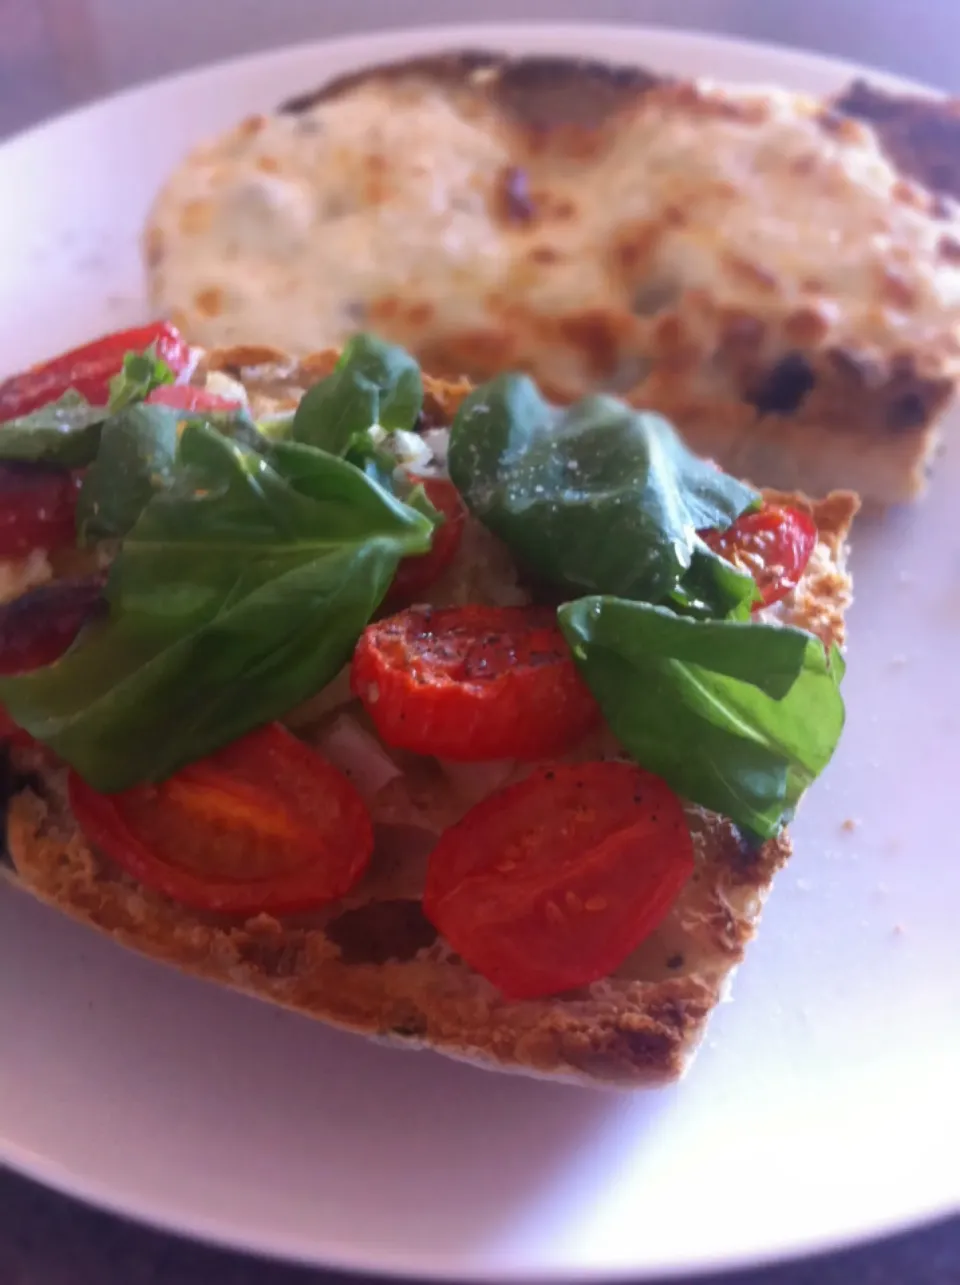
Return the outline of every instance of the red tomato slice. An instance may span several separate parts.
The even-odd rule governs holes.
[[[661,779],[630,763],[592,762],[537,770],[530,777],[483,800],[443,834],[430,856],[423,904],[426,915],[462,958],[510,998],[536,998],[583,986],[610,975],[662,921],[694,870],[693,844],[681,802]]]
[[[0,463],[0,558],[22,557],[35,549],[65,548],[76,544],[75,512],[81,477],[64,470],[34,464]]]
[[[104,603],[103,592],[106,574],[98,573],[80,578],[63,579],[31,589],[27,593],[0,606],[0,675],[21,673],[53,663],[69,648],[83,626]]]
[[[129,351],[141,351],[152,345],[175,374],[184,369],[189,360],[189,345],[169,322],[155,322],[148,325],[106,335],[0,382],[0,422],[27,414],[60,397],[73,387],[94,405],[107,404],[110,380],[120,371],[125,354]]]
[[[412,477],[414,483],[422,483],[429,500],[443,514],[444,520],[434,531],[431,550],[425,554],[408,557],[401,561],[388,594],[388,603],[398,605],[415,600],[416,596],[436,581],[452,562],[460,546],[466,521],[466,508],[455,486],[450,481],[443,479]]]
[[[714,551],[754,577],[761,594],[761,601],[755,605],[754,611],[782,600],[799,583],[817,543],[817,528],[810,514],[787,506],[767,505],[762,509],[744,514],[725,531],[701,533],[704,540]]]
[[[210,392],[205,389],[188,385],[172,385],[168,384],[153,389],[146,399],[147,403],[160,405],[187,412],[229,412],[240,408],[241,403]]]
[[[372,821],[358,793],[345,776],[281,726],[275,723],[257,730],[158,785],[142,785],[110,796],[96,792],[72,770],[69,776],[69,802],[82,832],[109,858],[144,885],[190,907],[232,915],[285,914],[317,908],[344,895],[364,873],[373,848]]]
[[[462,761],[547,757],[567,750],[599,721],[599,708],[577,670],[552,608],[466,606],[440,609],[413,607],[369,626],[356,646],[350,683],[386,743],[421,754]]]
[[[0,743],[11,744],[23,747],[31,745],[36,746],[40,745],[31,735],[14,723],[6,709],[0,705]]]

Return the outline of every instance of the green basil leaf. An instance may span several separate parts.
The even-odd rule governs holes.
[[[151,346],[142,352],[129,352],[125,354],[121,371],[110,382],[108,409],[111,414],[116,413],[131,405],[144,400],[155,388],[175,382],[174,373],[163,359],[157,356],[155,346]]]
[[[423,391],[421,372],[417,363],[405,350],[367,334],[359,334],[347,343],[332,373],[305,392],[295,412],[292,429],[293,440],[320,448],[335,455],[345,455],[355,438],[377,424],[388,431],[409,430],[415,423],[422,407]]]
[[[237,445],[260,454],[268,454],[274,442],[263,430],[245,407],[231,410],[222,410],[195,412],[186,415],[180,411],[180,422],[197,420],[214,428],[222,435],[230,439]]]
[[[393,493],[397,493],[395,474],[397,467],[397,458],[381,444],[376,442],[368,429],[353,436],[342,455],[346,460],[364,472],[381,486]]]
[[[749,619],[753,604],[762,599],[754,578],[717,554],[698,538],[695,543],[690,566],[679,583],[669,596],[666,604],[681,614],[691,615],[700,619]]]
[[[821,641],[800,629],[736,621],[700,621],[675,615],[666,608],[608,597],[589,597],[561,606],[557,616],[577,662],[616,737],[637,762],[665,779],[682,797],[724,815],[759,838],[773,837],[791,814],[803,792],[828,764],[844,725],[844,705],[839,689],[844,667],[836,648],[829,657]]]
[[[44,463],[77,469],[86,465],[96,456],[102,425],[107,416],[106,408],[92,405],[76,390],[69,390],[58,399],[26,415],[3,422],[0,426],[0,460]]]
[[[178,442],[178,426],[183,414],[170,407],[142,404],[130,406],[104,423],[98,455],[85,474],[77,502],[77,532],[81,544],[123,536],[131,529],[154,494],[172,482]]]
[[[452,427],[448,453],[449,474],[472,512],[507,544],[517,559],[539,578],[576,593],[602,592],[656,603],[672,593],[692,565],[698,529],[724,528],[760,500],[757,492],[692,454],[665,419],[605,396],[590,397],[566,409],[547,403],[529,377],[508,373],[478,388],[462,403]]]
[[[91,627],[59,662],[28,674],[0,679],[0,698],[18,723],[53,748],[97,789],[113,792],[143,781],[160,779],[294,707],[333,678],[349,658],[358,637],[380,603],[403,556],[429,550],[432,524],[343,461],[304,445],[277,444],[268,460],[230,442],[208,426],[192,421],[182,430],[172,486],[154,495],[124,542],[108,582],[109,620]]]

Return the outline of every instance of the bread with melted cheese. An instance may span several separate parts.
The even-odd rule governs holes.
[[[144,248],[152,303],[200,344],[266,343],[298,354],[339,342],[360,327],[402,343],[438,375],[482,379],[504,369],[526,369],[555,400],[603,389],[666,413],[697,449],[759,483],[820,494],[840,486],[887,504],[920,494],[960,372],[960,221],[955,204],[907,175],[902,139],[842,111],[843,100],[821,100],[786,90],[657,77],[636,68],[482,53],[441,55],[348,76],[269,115],[253,117],[199,147],[168,177],[145,229]],[[912,171],[932,184],[937,171],[927,155]]]
[[[330,1023],[408,1048],[428,1048],[487,1067],[589,1083],[637,1087],[668,1082],[683,1073],[756,928],[764,897],[791,850],[787,833],[758,847],[748,844],[729,821],[695,806],[688,809],[697,869],[665,921],[610,978],[546,1000],[509,1001],[454,954],[425,917],[419,904],[427,857],[435,837],[464,813],[470,801],[435,761],[403,756],[404,773],[384,786],[371,802],[377,844],[369,871],[347,897],[321,914],[284,920],[262,914],[240,923],[196,913],[138,884],[87,843],[71,815],[65,792],[65,770],[33,749],[10,750],[15,786],[7,807],[8,877],[28,893],[134,949],[202,977]],[[847,531],[858,502],[848,493],[835,493],[819,502],[771,493],[767,498],[809,507],[820,531],[818,545],[800,584],[776,610],[783,621],[809,629],[829,644],[842,644],[851,586],[844,565]],[[212,371],[241,381],[250,393],[255,414],[274,413],[294,407],[303,389],[332,368],[335,352],[292,361],[269,349],[246,347],[205,357],[195,377],[204,381]],[[428,423],[447,425],[470,386],[426,378],[425,416]],[[493,549],[473,572],[470,597],[501,599],[505,576]],[[291,716],[298,734],[310,741],[316,709]],[[587,758],[606,752],[603,732],[580,746],[574,757]],[[479,545],[467,533],[462,556],[477,560]]]

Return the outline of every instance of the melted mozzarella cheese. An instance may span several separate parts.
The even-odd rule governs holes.
[[[930,197],[899,177],[868,128],[849,122],[830,130],[818,102],[783,90],[698,84],[653,90],[625,109],[578,153],[559,141],[534,149],[516,125],[482,97],[413,75],[367,80],[298,114],[255,118],[194,152],[172,175],[155,205],[145,241],[155,302],[202,344],[265,343],[298,354],[338,344],[359,327],[373,328],[424,354],[456,340],[448,365],[525,364],[543,383],[575,394],[597,384],[626,389],[653,371],[673,369],[685,352],[700,388],[730,380],[725,354],[730,325],[744,318],[762,321],[767,351],[840,346],[880,360],[920,352],[930,374],[960,369],[960,224],[932,213]],[[520,173],[530,201],[530,218],[504,215],[503,184]]]

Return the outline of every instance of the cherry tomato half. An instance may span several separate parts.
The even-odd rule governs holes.
[[[147,403],[160,405],[183,411],[187,413],[224,412],[234,411],[240,407],[241,403],[208,391],[202,388],[189,385],[166,384],[153,389],[146,399]]]
[[[511,998],[536,998],[582,986],[610,975],[663,919],[694,870],[693,844],[681,803],[662,780],[629,763],[592,762],[537,770],[530,777],[483,800],[443,834],[430,856],[423,904],[425,914],[464,960]]]
[[[73,546],[76,542],[75,510],[81,478],[67,471],[38,464],[0,463],[0,558],[24,557],[34,549],[52,549]]]
[[[363,703],[384,742],[418,753],[459,761],[545,757],[568,749],[599,721],[599,708],[578,672],[552,608],[464,606],[436,609],[416,606],[368,626],[357,646],[351,668],[351,688]]]
[[[429,500],[443,515],[444,521],[434,530],[432,548],[425,554],[405,558],[401,561],[388,594],[388,603],[399,605],[414,601],[418,595],[440,577],[454,559],[461,543],[466,519],[466,508],[455,486],[449,480],[432,478],[426,479],[413,476],[411,481],[422,484]]]
[[[0,605],[0,673],[5,675],[25,672],[53,663],[69,648],[85,623],[104,605],[103,590],[106,580],[106,573],[96,573],[88,576],[58,580],[34,588],[7,603]]]
[[[148,325],[106,335],[0,382],[0,422],[24,415],[60,397],[72,387],[94,405],[104,405],[108,401],[110,381],[121,369],[125,353],[132,351],[141,351],[154,344],[157,353],[177,375],[189,362],[190,348],[174,326],[167,322],[155,322]]]
[[[109,858],[144,885],[190,907],[232,915],[285,914],[316,908],[344,895],[362,875],[373,849],[372,822],[361,798],[346,776],[279,725],[273,724],[254,731],[207,758],[190,765],[159,785],[141,785],[110,796],[96,792],[72,770],[69,777],[69,802],[82,832]]]
[[[0,705],[0,744],[12,745],[22,747],[29,746],[43,748],[33,737],[14,722],[5,708]],[[51,761],[53,757],[51,753]]]
[[[704,540],[714,551],[754,577],[761,595],[761,601],[755,605],[754,611],[780,601],[800,582],[817,542],[817,526],[806,512],[786,506],[767,505],[761,509],[744,514],[725,531],[701,533]]]

